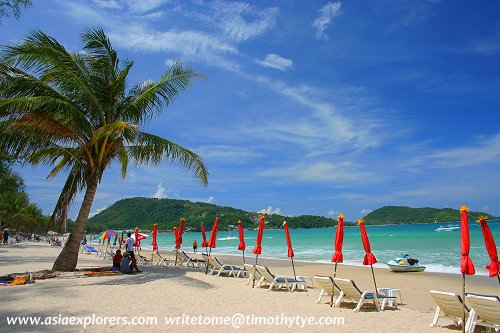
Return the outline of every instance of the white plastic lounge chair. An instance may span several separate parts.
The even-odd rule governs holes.
[[[183,251],[179,251],[178,255],[178,259],[182,260],[181,261],[181,265],[185,265],[187,267],[201,267],[202,262],[204,265],[206,262],[206,260],[199,259],[190,257]]]
[[[462,325],[462,313],[464,305],[462,299],[459,294],[454,293],[431,290],[430,292],[433,299],[437,306],[433,321],[430,326],[437,326],[438,320],[443,317],[446,318],[451,319],[455,325]],[[466,321],[469,316],[470,312],[469,308],[466,305]],[[466,329],[467,332],[467,326]]]
[[[341,291],[336,285],[334,282],[333,278],[330,276],[321,276],[315,275],[313,278],[314,282],[321,288],[321,291],[318,298],[315,302],[315,303],[319,303],[323,297],[328,297],[330,301],[331,299],[332,294],[333,292],[335,287],[335,291],[334,295],[337,299],[340,295]]]
[[[266,266],[256,265],[256,270],[260,273],[261,277],[257,286],[261,286],[264,284],[268,284],[269,286],[268,290],[273,290],[274,288],[281,289],[285,286],[287,290],[292,291],[296,290],[298,286],[305,291],[307,291],[306,281],[304,281],[289,277],[281,276],[277,276],[271,273]]]
[[[356,285],[354,281],[348,279],[334,278],[335,283],[337,287],[342,291],[338,298],[334,306],[336,307],[340,305],[344,301],[342,300],[348,299],[358,303],[353,312],[359,312],[363,304],[368,303],[373,303],[378,311],[379,309],[384,310],[389,301],[394,301],[390,303],[392,303],[397,310],[397,301],[396,297],[392,296],[385,296],[381,294],[377,294],[375,301],[375,296],[373,291],[369,290],[362,292]],[[379,302],[381,302],[381,306],[379,306]]]
[[[468,327],[468,332],[474,332],[476,325],[482,326],[494,329],[498,332],[500,331],[500,297],[496,296],[483,295],[471,294],[467,294],[466,299],[469,303],[471,307],[470,315],[466,327]]]
[[[254,265],[248,264],[244,264],[244,268],[248,273],[248,278],[245,283],[245,285],[251,284],[249,283],[252,282],[254,274],[255,271],[256,277],[256,281],[258,282],[262,277],[258,271],[256,270]]]
[[[228,276],[232,276],[237,277],[243,276],[247,277],[248,276],[248,272],[246,270],[239,267],[230,265],[224,264],[219,261],[217,257],[213,256],[208,256],[210,257],[207,257],[209,261],[208,263],[211,268],[211,274],[215,274],[219,277],[222,273]]]
[[[157,252],[159,251],[153,251],[152,254],[151,261],[152,265],[156,265],[159,266],[165,265],[166,266],[170,264],[170,259],[162,256]]]

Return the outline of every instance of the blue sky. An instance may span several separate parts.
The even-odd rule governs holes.
[[[136,196],[178,198],[240,208],[251,211],[278,207],[283,215],[311,214],[336,217],[339,212],[344,212],[347,220],[354,220],[383,205],[404,205],[415,207],[457,208],[466,203],[473,210],[500,215],[500,112],[500,2],[398,0],[358,1],[234,1],[174,0],[48,0],[38,1],[17,20],[7,17],[0,27],[0,43],[14,42],[36,27],[50,34],[72,51],[81,49],[80,34],[89,26],[103,26],[123,61],[127,58],[135,61],[130,83],[159,78],[173,60],[179,60],[207,76],[207,80],[198,81],[143,130],[163,136],[202,155],[210,173],[209,186],[205,187],[178,168],[168,164],[147,168],[130,167],[126,178],[122,180],[117,165],[109,169],[99,187],[92,209],[94,213],[123,198]],[[49,168],[17,168],[24,178],[30,197],[47,213],[51,213],[65,177],[45,181]],[[75,218],[81,202],[80,195],[69,216]]]

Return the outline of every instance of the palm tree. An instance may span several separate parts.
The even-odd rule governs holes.
[[[158,82],[148,80],[136,85],[127,91],[127,77],[133,65],[133,61],[125,61],[121,67],[118,57],[109,40],[101,28],[90,28],[80,36],[84,45],[82,52],[69,52],[56,40],[40,31],[33,31],[18,43],[3,46],[0,53],[0,150],[11,154],[19,160],[32,165],[48,164],[54,167],[47,177],[53,177],[63,170],[69,171],[67,178],[51,219],[62,223],[66,218],[68,208],[78,191],[84,191],[84,198],[68,242],[53,265],[53,270],[72,271],[76,267],[80,243],[98,185],[106,168],[113,162],[121,164],[121,177],[125,177],[129,161],[138,165],[157,164],[167,160],[181,166],[206,186],[208,182],[208,172],[201,158],[195,153],[164,138],[140,130],[140,126],[144,125],[171,103],[180,92],[187,89],[192,80],[205,77],[178,63],[173,64],[161,77]]]

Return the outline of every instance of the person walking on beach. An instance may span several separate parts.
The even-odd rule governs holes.
[[[197,242],[198,241],[194,240],[193,245],[193,249],[194,253],[197,253]]]
[[[139,270],[137,266],[137,261],[134,254],[134,245],[135,241],[134,238],[131,237],[131,233],[129,232],[128,231],[127,236],[128,237],[125,241],[126,251],[129,255],[133,266],[133,268],[135,268],[137,272],[143,272]]]

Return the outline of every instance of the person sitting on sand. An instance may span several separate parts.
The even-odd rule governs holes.
[[[121,268],[121,261],[123,257],[121,253],[121,250],[117,250],[115,256],[113,256],[113,262],[112,271],[119,271]]]
[[[133,266],[136,270],[138,272],[143,272],[139,270],[137,266],[137,261],[134,254],[134,245],[135,241],[134,238],[131,237],[131,233],[129,232],[128,231],[127,236],[128,237],[125,241],[126,250],[129,255]]]
[[[132,271],[133,265],[130,259],[131,259],[129,254],[128,252],[124,254],[120,262],[120,268],[121,272],[126,273],[131,273]]]

